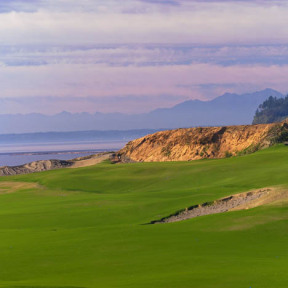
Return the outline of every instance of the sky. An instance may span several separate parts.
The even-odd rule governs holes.
[[[227,92],[240,94],[271,88],[287,94],[288,56],[288,1],[229,0],[89,0],[8,0],[0,2],[0,114],[33,113],[55,114],[64,110],[69,112],[136,113],[144,113],[160,107],[169,107],[189,99],[210,100]]]

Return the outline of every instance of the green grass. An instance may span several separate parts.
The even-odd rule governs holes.
[[[255,288],[288,287],[288,204],[262,206],[254,209],[200,217],[177,223],[152,225],[142,225],[189,206],[215,200],[222,197],[252,189],[279,185],[288,187],[288,147],[279,145],[250,155],[216,160],[204,160],[191,162],[143,163],[113,165],[105,163],[91,167],[75,169],[68,169],[11,177],[1,177],[0,182],[12,182],[11,184],[2,183],[3,187],[13,186],[13,182],[34,182],[42,187],[24,189],[8,194],[0,194],[0,287],[53,288],[107,287],[196,288]]]

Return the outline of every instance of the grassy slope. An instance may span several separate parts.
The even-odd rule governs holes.
[[[288,202],[277,205],[260,207],[250,210],[201,217],[177,223],[158,225],[140,225],[149,221],[160,218],[187,206],[213,200],[223,196],[267,186],[284,185],[288,186],[288,147],[278,146],[248,156],[226,159],[176,163],[144,163],[120,165],[113,165],[105,163],[92,167],[76,169],[68,169],[0,179],[0,181],[15,181],[36,182],[46,188],[28,189],[9,194],[0,194],[0,287],[155,287],[172,288],[177,287],[218,288],[242,287],[253,288],[288,287],[287,269],[288,265]]]

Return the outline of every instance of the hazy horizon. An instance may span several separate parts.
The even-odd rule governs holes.
[[[18,115],[39,114],[49,116],[54,116],[67,113],[72,114],[95,114],[99,113],[106,114],[117,114],[136,115],[150,113],[159,109],[167,109],[172,108],[188,101],[200,101],[204,103],[207,103],[221,97],[230,94],[228,95],[233,95],[241,97],[241,96],[246,95],[251,95],[256,93],[270,90],[272,91],[281,93],[281,92],[271,88],[267,88],[260,91],[252,91],[242,94],[235,93],[231,93],[227,92],[221,95],[216,96],[215,98],[209,99],[189,99],[178,102],[172,105],[167,106],[166,107],[164,102],[163,105],[165,106],[159,106],[151,107],[151,109],[146,111],[139,112],[135,111],[131,111],[130,113],[124,112],[103,112],[95,111],[91,112],[85,111],[73,112],[65,110],[53,111],[49,113],[50,112],[44,111],[43,113],[40,111],[36,112],[20,113],[19,112],[9,113],[9,115]],[[42,97],[42,99],[48,104],[50,100],[51,102],[51,97]],[[37,98],[28,99],[32,102],[29,102],[26,98],[26,104],[28,104],[33,103],[36,99]],[[0,112],[0,116],[2,114],[2,115],[7,113],[1,113]],[[281,94],[286,95],[286,92]],[[94,101],[91,99],[87,100],[90,101]],[[71,97],[67,100],[70,101]],[[62,108],[65,109],[65,107]]]

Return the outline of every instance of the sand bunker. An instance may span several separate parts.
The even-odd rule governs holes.
[[[150,224],[168,223],[181,221],[201,216],[214,214],[238,210],[249,209],[266,204],[270,203],[274,203],[284,199],[288,199],[288,190],[281,189],[277,188],[266,188],[239,194],[234,195],[227,197],[211,202],[207,202],[202,204],[189,207],[183,210],[177,212],[167,217],[157,220],[151,221]]]

